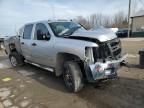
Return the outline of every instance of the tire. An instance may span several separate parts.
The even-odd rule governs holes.
[[[17,67],[23,65],[24,63],[23,57],[16,52],[12,52],[9,56],[9,61],[10,59],[11,64],[13,67]]]
[[[79,66],[76,62],[70,61],[64,63],[64,67],[63,78],[66,86],[70,92],[76,92],[80,91],[83,87],[84,86],[83,77],[81,70]]]

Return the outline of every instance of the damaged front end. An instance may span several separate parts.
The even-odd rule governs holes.
[[[89,82],[93,82],[98,80],[107,79],[111,79],[117,77],[117,71],[120,66],[120,63],[124,61],[126,57],[127,56],[122,57],[121,54],[121,43],[119,39],[117,38],[115,39],[113,39],[113,40],[102,43],[98,43],[99,47],[87,47],[86,50],[85,54],[86,56],[85,65],[86,75]]]

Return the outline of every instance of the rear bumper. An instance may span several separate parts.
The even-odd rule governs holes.
[[[91,76],[90,82],[93,82],[98,80],[107,79],[111,79],[117,77],[117,70],[119,69],[120,65],[120,63],[124,61],[126,59],[127,55],[124,56],[118,60],[114,60],[105,62],[105,63],[98,62],[94,64],[90,65],[89,65]]]

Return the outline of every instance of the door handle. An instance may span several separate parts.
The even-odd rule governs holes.
[[[21,42],[22,45],[24,45],[24,42]]]
[[[36,43],[32,43],[32,46],[37,46],[37,44]]]

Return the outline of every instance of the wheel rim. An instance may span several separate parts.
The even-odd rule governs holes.
[[[17,61],[15,57],[12,56],[10,59],[12,65],[15,66],[17,65]]]
[[[73,82],[72,75],[70,73],[69,69],[66,69],[64,75],[64,79],[66,86],[69,86],[67,87],[72,88],[73,86]]]

